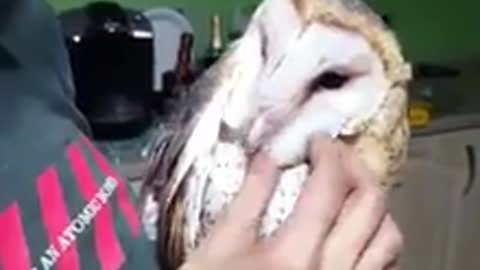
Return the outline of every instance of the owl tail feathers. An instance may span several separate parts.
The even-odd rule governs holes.
[[[183,230],[185,226],[184,222],[185,208],[183,204],[183,187],[180,187],[179,192],[177,192],[169,203],[160,204],[159,214],[156,225],[157,229],[156,250],[156,257],[161,270],[178,270],[185,260],[184,238],[184,234]],[[160,198],[157,199],[161,203],[167,201]]]

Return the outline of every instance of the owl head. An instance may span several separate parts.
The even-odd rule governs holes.
[[[314,132],[325,132],[335,137],[340,137],[357,149],[372,170],[378,174],[385,185],[395,183],[394,176],[405,154],[409,132],[406,114],[407,102],[407,85],[411,77],[410,65],[405,61],[396,38],[379,17],[359,0],[265,0],[259,6],[253,16],[244,36],[233,44],[220,66],[224,63],[231,63],[234,68],[228,68],[226,77],[236,82],[230,89],[222,117],[227,127],[242,134],[246,148],[256,150],[260,147],[267,148],[281,166],[293,166],[305,160],[308,139]]]

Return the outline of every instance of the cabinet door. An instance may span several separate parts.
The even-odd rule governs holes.
[[[458,204],[458,184],[455,180],[461,177],[461,172],[453,167],[445,166],[439,163],[435,154],[435,137],[413,139],[410,148],[409,158],[403,172],[404,184],[392,192],[391,201],[391,207],[393,215],[403,233],[405,242],[405,248],[400,262],[402,270],[437,270],[446,269],[448,246],[452,231],[452,219]],[[453,156],[456,152],[449,154]]]
[[[449,254],[448,269],[455,270],[475,270],[480,269],[480,179],[477,170],[480,164],[477,158],[480,150],[480,131],[466,131],[455,134],[455,141],[464,148],[465,156],[465,163],[468,168],[468,172],[465,183],[462,188],[458,206],[456,210],[454,222],[454,233],[450,247]]]

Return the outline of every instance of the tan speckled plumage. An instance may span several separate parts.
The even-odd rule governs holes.
[[[163,270],[176,269],[207,234],[210,227],[240,189],[248,158],[247,152],[265,146],[285,169],[263,218],[259,235],[270,235],[288,216],[307,176],[308,167],[305,162],[305,142],[312,132],[323,131],[350,144],[387,188],[397,183],[397,176],[406,156],[409,133],[407,118],[407,84],[411,75],[410,66],[405,62],[395,36],[371,10],[359,0],[264,0],[254,15],[245,35],[231,46],[222,59],[203,75],[195,85],[191,95],[174,115],[173,126],[160,142],[162,146],[152,159],[151,167],[143,190],[145,215],[156,220],[158,255]],[[307,85],[317,75],[316,70],[324,71],[341,65],[354,69],[360,66],[366,73],[337,92],[325,91],[307,92]],[[316,48],[327,48],[320,55],[316,56]],[[319,42],[330,36],[334,41]],[[328,69],[321,67],[323,63],[331,64]],[[345,44],[334,44],[338,41],[350,41]],[[347,51],[337,51],[337,46]],[[261,52],[267,50],[267,57]]]

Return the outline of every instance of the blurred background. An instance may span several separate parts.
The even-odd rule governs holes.
[[[480,148],[480,53],[479,16],[480,2],[469,0],[448,1],[444,0],[394,1],[371,0],[367,1],[397,34],[406,56],[413,64],[415,78],[410,86],[409,119],[413,131],[408,160],[404,174],[405,184],[394,191],[391,204],[394,214],[406,236],[406,249],[402,262],[402,270],[461,270],[480,269],[480,189],[477,154]],[[230,0],[120,0],[114,1],[48,0],[57,11],[71,60],[77,92],[77,102],[92,126],[95,139],[101,149],[135,188],[143,176],[148,154],[152,149],[153,132],[167,123],[166,116],[188,92],[193,81],[218,58],[229,43],[242,34],[250,16],[259,2],[255,0],[234,1]]]
[[[453,61],[466,60],[472,57],[478,57],[480,53],[480,38],[472,34],[476,32],[478,25],[478,17],[477,13],[480,3],[470,0],[459,0],[454,2],[445,0],[399,1],[369,0],[368,3],[377,11],[390,17],[391,24],[398,34],[409,56],[420,61]],[[208,45],[209,17],[214,13],[218,13],[225,18],[225,34],[235,29],[235,13],[240,10],[250,13],[259,1],[255,0],[234,1],[230,0],[206,0],[202,1],[184,0],[117,0],[116,2],[127,7],[144,10],[159,7],[170,7],[183,9],[195,29],[198,41],[195,46],[200,51]],[[58,11],[79,7],[93,1],[80,0],[48,0]]]

